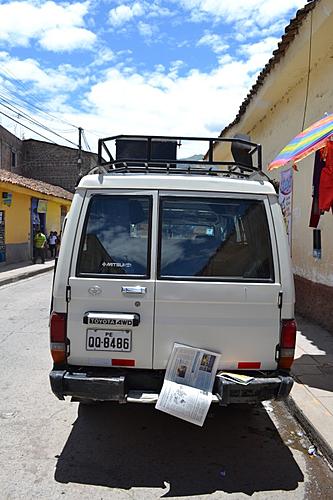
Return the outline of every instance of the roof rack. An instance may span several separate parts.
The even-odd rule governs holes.
[[[254,173],[262,173],[262,150],[261,145],[237,137],[233,138],[217,138],[177,136],[133,135],[118,135],[98,140],[98,165],[91,172],[117,173],[130,172],[145,173],[149,172],[156,173],[212,175],[219,176],[252,177]],[[208,143],[207,152],[202,159],[184,158],[178,158],[177,151],[186,142]],[[230,144],[233,160],[227,161],[219,161],[214,159],[214,145],[221,142]],[[115,159],[111,153],[111,150],[115,151]]]

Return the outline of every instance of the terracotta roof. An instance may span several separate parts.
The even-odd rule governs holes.
[[[221,131],[220,136],[222,136],[231,128],[238,123],[243,115],[244,115],[249,104],[253,98],[258,92],[260,88],[263,84],[265,79],[272,70],[280,61],[285,54],[288,48],[298,33],[300,26],[311,10],[312,11],[316,5],[321,0],[306,0],[309,2],[303,8],[298,10],[294,19],[291,20],[289,24],[285,29],[285,33],[278,44],[278,48],[273,51],[273,55],[257,77],[256,83],[251,88],[247,96],[242,103],[234,120]]]
[[[33,190],[40,193],[68,200],[72,200],[73,194],[66,190],[58,186],[52,185],[45,182],[21,176],[14,173],[6,170],[0,169],[0,182],[5,182],[29,189]]]

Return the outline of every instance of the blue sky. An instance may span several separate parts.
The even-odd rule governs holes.
[[[96,150],[97,138],[124,133],[133,134],[192,135],[217,136],[222,128],[232,121],[258,74],[270,57],[290,20],[307,0],[116,0],[66,1],[23,0],[19,1],[0,1],[0,123],[21,138],[39,137],[1,114],[5,113],[54,141],[66,145],[71,144],[28,121],[24,113],[68,140],[77,143],[77,127],[83,127],[91,149]]]

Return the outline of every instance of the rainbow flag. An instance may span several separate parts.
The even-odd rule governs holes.
[[[290,161],[297,162],[303,159],[312,153],[325,146],[327,140],[333,133],[333,113],[316,122],[293,138],[282,150],[279,154],[268,166],[268,171],[281,167]]]

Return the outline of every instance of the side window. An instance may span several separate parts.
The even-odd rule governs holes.
[[[165,278],[212,279],[273,281],[274,277],[271,244],[264,203],[258,200],[241,199],[165,198],[161,202],[159,257],[159,278]]]
[[[151,220],[151,198],[147,196],[94,195],[90,201],[84,226],[80,247],[77,268],[77,275],[110,275],[122,277],[126,275],[149,277],[149,244]]]

